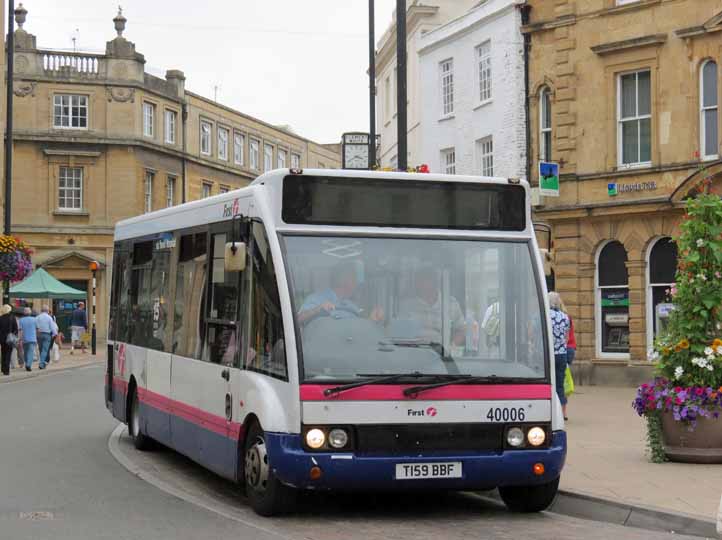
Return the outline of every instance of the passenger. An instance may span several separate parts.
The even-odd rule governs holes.
[[[449,312],[447,321],[443,321],[443,308],[439,292],[440,286],[439,272],[432,268],[422,268],[416,272],[414,277],[415,297],[409,298],[401,302],[399,318],[416,321],[422,325],[422,337],[438,343],[442,343],[442,328],[450,323],[452,341],[453,345],[460,346],[465,344],[465,323],[462,311],[458,302],[453,296],[449,296],[448,306]]]

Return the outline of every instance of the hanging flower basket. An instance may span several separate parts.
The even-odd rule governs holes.
[[[28,245],[16,237],[5,235],[0,235],[0,281],[7,281],[14,282],[21,281],[32,272],[31,256],[32,252]]]

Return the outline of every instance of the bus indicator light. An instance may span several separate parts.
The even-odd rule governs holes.
[[[533,471],[536,476],[541,476],[545,473],[545,468],[543,464],[541,463],[535,463],[533,467]]]
[[[322,471],[319,466],[315,466],[310,469],[310,471],[309,476],[311,480],[319,480],[322,475]]]

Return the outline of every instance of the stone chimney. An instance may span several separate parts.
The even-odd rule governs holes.
[[[165,78],[168,83],[174,86],[176,93],[179,98],[183,99],[185,94],[185,77],[183,71],[179,70],[167,70]]]
[[[24,30],[23,26],[26,21],[28,11],[24,7],[21,2],[14,11],[16,23],[18,27],[14,34],[14,45],[16,50],[21,50],[30,51],[36,49],[36,36],[33,35]]]

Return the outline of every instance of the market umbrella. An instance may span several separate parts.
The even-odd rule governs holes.
[[[10,287],[10,296],[18,298],[67,299],[86,299],[87,293],[64,284],[55,278],[42,268],[35,271],[23,281],[15,285]]]

